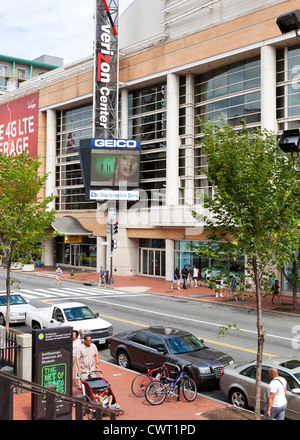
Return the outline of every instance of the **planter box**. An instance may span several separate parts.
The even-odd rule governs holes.
[[[22,271],[29,272],[33,272],[34,270],[34,264],[32,263],[28,264],[24,264],[22,268]]]
[[[22,268],[22,262],[13,262],[11,265],[11,269],[14,270],[21,270]]]

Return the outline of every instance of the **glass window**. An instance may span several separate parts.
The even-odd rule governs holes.
[[[143,345],[147,345],[147,341],[148,337],[146,334],[142,333],[137,333],[139,334],[136,334],[131,337],[128,338],[133,342]]]
[[[128,137],[140,139],[141,143],[141,169],[140,188],[147,191],[149,206],[151,203],[151,190],[154,188],[163,188],[166,178],[166,120],[167,88],[166,83],[160,83],[141,89],[129,92],[128,101]],[[155,178],[155,184],[152,183]]]
[[[56,181],[57,192],[56,207],[57,210],[71,210],[96,209],[96,203],[85,200],[85,189],[83,183],[82,175],[79,156],[79,144],[81,139],[92,137],[92,105],[78,107],[57,112],[57,152]]]
[[[157,350],[160,349],[165,349],[164,343],[163,342],[159,337],[150,335],[152,336],[149,337],[149,347]]]

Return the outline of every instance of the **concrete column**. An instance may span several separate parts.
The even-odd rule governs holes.
[[[44,264],[46,266],[53,266],[54,264],[54,239],[50,239],[52,240],[48,242],[44,242],[43,244],[45,248],[45,252],[43,252],[42,257],[42,264]]]
[[[179,168],[178,163],[180,139],[179,138],[179,76],[175,74],[168,74],[167,79],[167,135],[166,144],[167,142],[166,153],[167,158],[166,165],[166,205],[178,205],[179,177]]]
[[[277,132],[278,128],[276,117],[276,48],[268,45],[269,46],[262,46],[261,51],[261,128]]]
[[[22,347],[18,350],[17,365],[17,373],[18,377],[30,381],[32,380],[31,374],[32,372],[32,334],[18,334],[16,336],[17,344]]]
[[[126,139],[128,138],[128,91],[126,88],[122,88],[121,91],[121,138]]]
[[[47,178],[45,192],[46,197],[48,196],[55,195],[55,178],[56,172],[55,168],[56,164],[56,137],[57,131],[56,110],[47,110],[47,125],[46,132],[47,130],[46,143],[46,173],[49,173],[48,180]],[[55,208],[55,203],[53,200],[48,206],[49,210]]]
[[[194,94],[195,96],[194,87],[194,75],[188,74],[186,77],[186,131],[185,154],[185,193],[184,202],[193,205],[194,203],[194,100],[195,102]]]
[[[168,239],[166,239],[166,250],[165,257],[166,277],[166,281],[171,281],[173,280],[174,272],[174,240]]]

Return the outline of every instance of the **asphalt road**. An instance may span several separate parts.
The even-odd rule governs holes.
[[[204,339],[206,345],[231,355],[236,362],[246,362],[255,358],[257,342],[256,329],[256,311],[217,304],[211,304],[199,301],[176,298],[169,296],[144,293],[137,293],[121,292],[110,288],[104,289],[98,289],[78,283],[64,281],[61,286],[57,288],[55,279],[35,276],[30,276],[19,273],[15,275],[20,282],[20,293],[24,296],[30,297],[30,304],[36,307],[45,307],[51,304],[66,301],[81,301],[106,320],[112,323],[114,327],[114,333],[150,325],[160,325],[183,328],[189,331],[198,337]],[[299,351],[293,347],[293,341],[297,335],[296,329],[299,324],[299,317],[269,312],[263,314],[263,320],[265,335],[264,356],[288,356],[294,358],[299,358]],[[111,357],[108,349],[100,349],[100,359],[115,362]],[[5,271],[0,271],[0,291],[5,291]],[[236,331],[232,328],[223,335],[219,336],[220,328],[227,325],[236,326]],[[216,398],[223,398],[219,390],[207,390],[208,394]],[[27,326],[18,324],[12,327],[20,331],[27,332],[31,331]],[[14,286],[13,290],[18,291]]]

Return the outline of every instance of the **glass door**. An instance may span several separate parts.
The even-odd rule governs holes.
[[[80,266],[80,245],[78,244],[71,244],[70,247],[70,260],[71,266],[76,266],[76,267]]]
[[[139,256],[140,256],[139,266],[140,272],[144,275],[161,277],[165,276],[165,250],[150,249],[144,248],[140,248]]]

